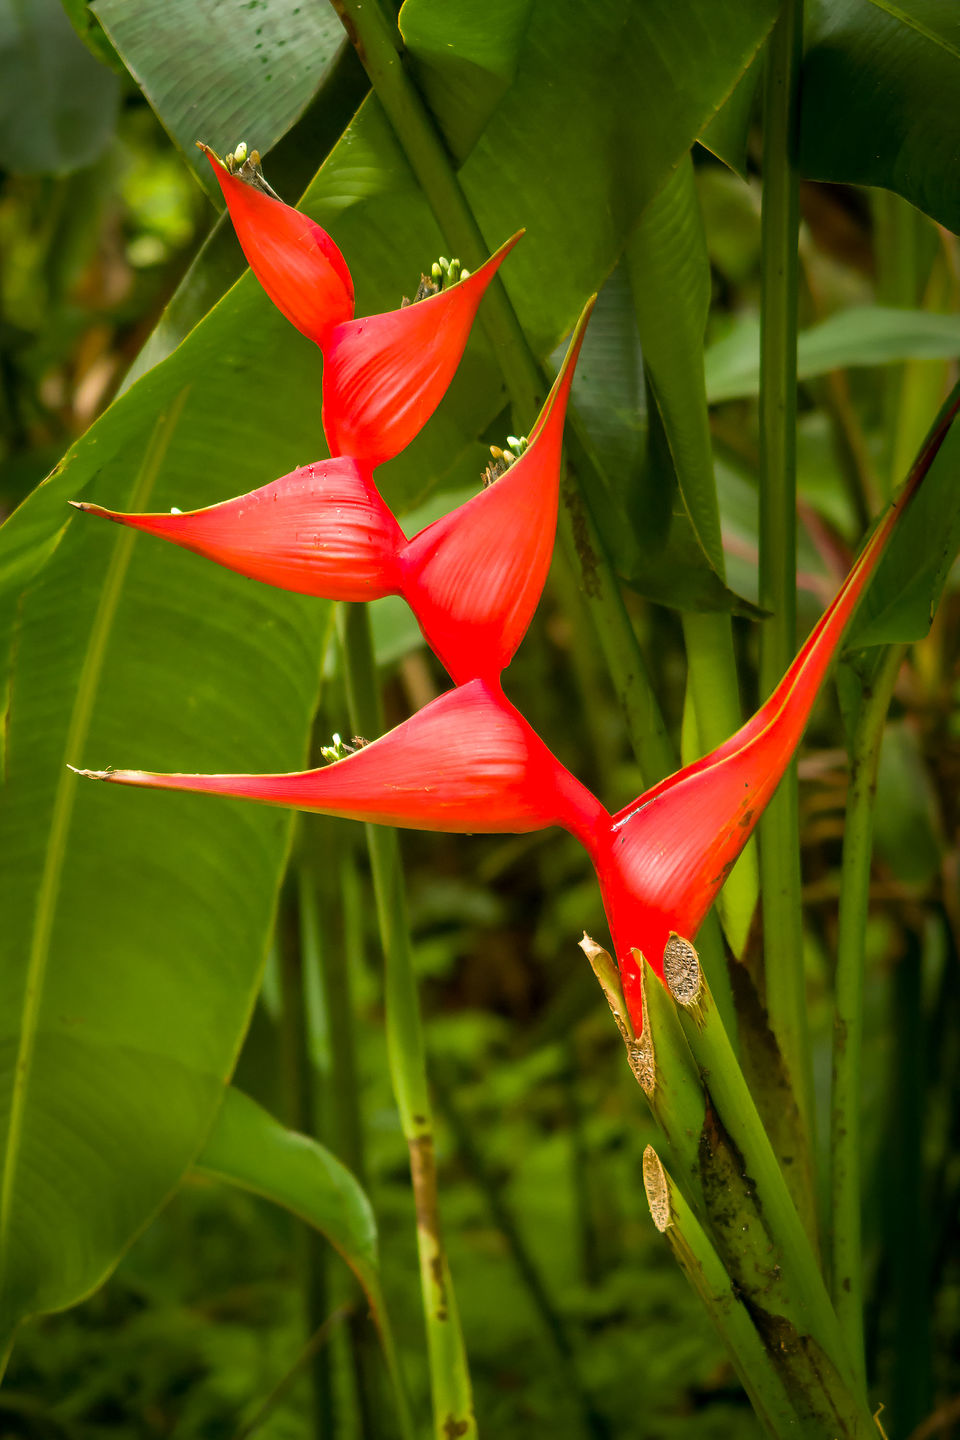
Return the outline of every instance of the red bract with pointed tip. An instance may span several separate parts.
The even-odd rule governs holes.
[[[304,215],[229,172],[207,146],[201,144],[219,183],[244,255],[268,296],[294,326],[323,349],[333,327],[350,320],[354,312],[354,292],[351,274],[336,244],[320,226]]]
[[[370,600],[399,590],[400,578],[397,557],[407,541],[376,489],[368,469],[346,457],[305,466],[250,494],[197,511],[126,514],[83,502],[70,502],[75,508],[168,540],[251,578],[298,593],[346,601]]]
[[[511,236],[478,270],[439,293],[400,308],[336,326],[324,347],[323,424],[331,454],[349,454],[375,466],[395,456],[413,440],[437,408],[459,364],[480,302],[490,281],[523,232]]]
[[[329,766],[304,772],[274,775],[197,775],[118,770],[80,773],[114,783],[240,797],[392,826],[458,833],[523,833],[555,825],[563,826],[587,843],[598,828],[608,827],[610,817],[597,800],[561,765],[498,687],[476,680],[445,693],[388,734]]]
[[[800,740],[814,702],[843,633],[897,523],[930,465],[934,449],[914,471],[901,494],[872,534],[842,586],[770,698],[736,734],[712,752],[661,782],[616,815],[593,856],[620,966],[625,998],[635,1023],[642,1023],[639,972],[633,949],[638,950],[661,977],[664,947],[672,931],[692,940],[775,791]]]
[[[202,146],[214,169],[247,260],[269,297],[298,329],[318,344],[325,354],[322,423],[332,456],[346,455],[374,466],[396,456],[419,433],[442,399],[459,364],[482,296],[500,265],[524,232],[513,235],[477,271],[421,301],[362,319],[353,319],[353,286],[348,269],[336,245],[319,225],[228,171],[208,147]]]
[[[563,428],[572,378],[593,304],[592,298],[582,313],[560,371],[534,427],[528,447],[498,480],[456,510],[425,529],[411,541],[403,555],[404,593],[417,617],[427,640],[457,683],[476,675],[494,677],[508,665],[525,634],[542,592],[552,557],[556,531]]]
[[[165,538],[252,578],[292,591],[341,600],[366,600],[401,593],[410,603],[426,638],[457,684],[480,677],[494,682],[512,658],[532,618],[549,568],[556,530],[563,426],[574,370],[594,300],[583,311],[556,380],[534,426],[526,450],[495,483],[408,541],[374,486],[368,467],[345,457],[306,466],[250,494],[197,511],[132,515],[81,502],[71,502],[79,509]]]

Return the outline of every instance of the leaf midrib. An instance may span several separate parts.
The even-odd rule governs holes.
[[[10,1226],[29,1079],[31,1073],[50,944],[78,778],[67,766],[81,753],[89,728],[109,637],[120,600],[137,532],[125,529],[117,536],[94,617],[67,732],[62,771],[55,795],[49,842],[38,892],[22,1010],[20,1041],[14,1070],[0,1194],[0,1294],[6,1278]],[[134,511],[145,509],[189,392],[188,385],[182,389],[156,423],[133,488],[130,505]]]

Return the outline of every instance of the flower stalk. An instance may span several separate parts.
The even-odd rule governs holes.
[[[742,1159],[742,1170],[756,1194],[756,1212],[774,1250],[764,1256],[762,1242],[747,1239],[744,1262],[732,1271],[740,1287],[753,1268],[755,1304],[764,1293],[768,1349],[776,1356],[792,1398],[810,1420],[829,1427],[832,1433],[847,1440],[876,1434],[814,1253],[707,986],[693,945],[676,934],[669,939],[663,961],[664,979],[677,1006],[684,1033],[708,1087],[719,1118]],[[769,1307],[775,1295],[780,1295],[782,1315]],[[724,1257],[731,1266],[731,1251]]]
[[[421,1289],[428,1351],[435,1440],[449,1440],[450,1434],[474,1440],[477,1434],[469,1369],[450,1268],[442,1237],[438,1199],[433,1117],[427,1077],[426,1055],[398,840],[393,831],[368,824],[366,832],[384,960],[384,984],[388,1058],[393,1090],[409,1152],[416,1216]],[[368,616],[362,607],[350,606],[341,611],[338,622],[351,722],[357,729],[373,733],[383,725]]]
[[[903,659],[905,646],[890,646],[861,700],[850,748],[851,772],[845,815],[836,974],[832,1087],[830,1119],[831,1269],[833,1301],[861,1384],[866,1385],[863,1321],[861,1114],[862,1101],[861,1068],[863,1025],[865,947],[869,902],[874,807],[878,763],[888,708]]]
[[[802,51],[803,0],[784,0],[768,44],[764,86],[761,323],[759,604],[771,613],[760,632],[760,694],[770,695],[794,653],[796,638],[796,370],[799,209],[797,154],[799,126],[799,70]],[[765,818],[759,837],[767,1010],[798,1102],[801,1128],[799,1151],[809,1157],[813,1119],[813,1076],[807,1024],[799,847],[799,804],[796,768],[791,764]]]
[[[717,1331],[728,1348],[741,1381],[760,1420],[769,1435],[784,1440],[802,1433],[802,1423],[779,1377],[742,1297],[738,1294],[723,1263],[683,1195],[652,1146],[647,1146],[643,1159],[643,1174],[646,1197],[655,1226],[664,1236],[687,1279],[700,1298]]]

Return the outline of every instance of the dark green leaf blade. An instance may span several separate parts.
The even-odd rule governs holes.
[[[887,0],[814,0],[801,81],[802,104],[800,158],[801,173],[811,179],[879,186],[895,191],[953,231],[960,231],[960,198],[955,181],[957,155],[960,150],[960,117],[955,100],[960,82],[960,10],[948,0],[912,0],[906,5]]]
[[[93,163],[103,152],[113,136],[120,90],[118,78],[92,55],[79,38],[58,0],[30,0],[26,5],[14,0],[0,0],[0,167],[20,174],[64,174]]]
[[[220,153],[232,150],[241,139],[262,152],[269,150],[303,112],[321,82],[326,68],[345,42],[342,27],[332,6],[304,4],[297,0],[254,0],[254,4],[224,5],[185,0],[96,0],[92,8],[172,138],[180,147],[205,189],[220,202],[219,188],[195,142],[202,139]]]

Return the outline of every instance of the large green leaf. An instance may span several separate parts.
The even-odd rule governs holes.
[[[72,27],[59,0],[0,0],[0,167],[19,173],[65,173],[93,163],[103,152],[113,136],[119,96],[119,79],[90,53]]]
[[[219,189],[206,160],[195,147],[200,138],[222,154],[243,139],[263,152],[271,148],[304,110],[323,79],[324,70],[344,42],[343,28],[332,6],[288,0],[232,5],[184,0],[96,0],[92,7],[115,47],[208,192],[221,203]]]
[[[533,0],[463,0],[444,14],[441,27],[433,0],[405,0],[399,19],[400,30],[420,88],[444,134],[452,154],[460,163],[469,153],[500,100],[513,81],[524,50],[525,33]]]
[[[355,1176],[328,1150],[312,1138],[286,1128],[250,1097],[231,1085],[226,1093],[212,1130],[194,1166],[201,1173],[249,1190],[281,1205],[320,1231],[341,1254],[361,1282],[377,1312],[381,1306],[376,1223],[370,1202]]]
[[[943,359],[960,355],[960,316],[866,305],[843,310],[799,334],[797,354],[798,379],[806,379],[838,369],[894,363],[910,359]],[[724,338],[708,348],[705,355],[706,383],[710,404],[759,394],[759,321],[750,315],[741,319]]]
[[[0,532],[0,575],[26,586],[5,592],[0,647],[7,669],[7,797],[2,818],[5,1071],[7,1174],[0,1231],[7,1238],[2,1314],[8,1328],[22,1313],[66,1305],[96,1285],[196,1154],[209,1127],[242,1035],[270,926],[290,828],[284,813],[197,797],[123,794],[77,781],[64,766],[121,763],[164,769],[289,769],[303,762],[316,695],[326,607],[240,580],[183,552],[78,516],[64,530],[65,500],[80,497],[118,508],[201,505],[249,489],[320,455],[320,354],[277,314],[247,274],[176,349],[125,392]],[[529,236],[504,277],[535,348],[545,356],[611,267],[639,213],[734,83],[773,18],[773,0],[754,0],[720,16],[707,0],[623,8],[612,0],[589,10],[570,1],[535,6],[521,65],[460,173],[491,245],[527,220]],[[334,233],[354,271],[360,314],[395,304],[444,241],[377,102],[370,98],[309,189],[304,206]],[[409,501],[438,483],[461,484],[479,468],[473,442],[502,406],[496,359],[477,337],[450,394],[424,434],[381,477],[391,496]],[[206,87],[220,62],[210,49],[204,71]],[[216,38],[203,30],[194,41],[201,51]]]
[[[3,1002],[2,1065],[4,1181],[0,1204],[0,1324],[7,1332],[23,1314],[68,1305],[98,1284],[201,1145],[234,1060],[251,1005],[291,829],[286,813],[228,804],[114,805],[107,790],[77,780],[67,764],[114,763],[122,756],[161,768],[286,769],[303,763],[328,607],[258,587],[168,547],[75,516],[46,563],[18,595],[6,592],[1,616],[13,639],[7,717],[6,786],[0,826]],[[258,373],[254,341],[245,355],[204,352],[203,334],[177,352],[165,393],[142,381],[68,455],[60,473],[34,494],[1,532],[4,553],[29,557],[63,527],[64,490],[94,491],[132,509],[207,502],[223,491],[223,457],[240,488],[271,470],[277,446],[255,416],[215,408],[187,375],[217,374],[223,399],[232,379]],[[307,366],[287,379],[305,410],[313,402],[316,377]],[[142,450],[143,406],[161,416],[154,443]]]
[[[643,216],[627,246],[626,256],[644,360],[661,415],[684,503],[707,562],[722,579],[724,564],[703,369],[703,346],[710,300],[710,269],[691,160],[688,154]]]
[[[854,620],[845,647],[852,649],[898,641],[913,641],[926,635],[960,544],[960,426],[955,420],[915,499],[901,520]]]
[[[956,183],[956,161],[960,148],[960,113],[955,101],[960,85],[960,9],[950,0],[813,0],[802,77],[801,171],[811,179],[880,186],[897,192],[949,228],[960,231],[960,196]]]
[[[394,1405],[404,1436],[413,1433],[402,1375],[380,1280],[376,1221],[366,1193],[349,1170],[327,1149],[312,1138],[286,1128],[246,1094],[230,1086],[207,1142],[194,1165],[197,1173],[249,1190],[283,1207],[322,1233],[344,1258],[362,1286],[379,1333],[393,1391]]]
[[[598,296],[573,383],[573,400],[580,423],[578,438],[584,446],[591,473],[590,503],[618,574],[632,589],[660,603],[694,609],[751,611],[750,605],[728,591],[708,560],[691,522],[658,411],[649,414],[646,381],[627,266],[617,266]]]

